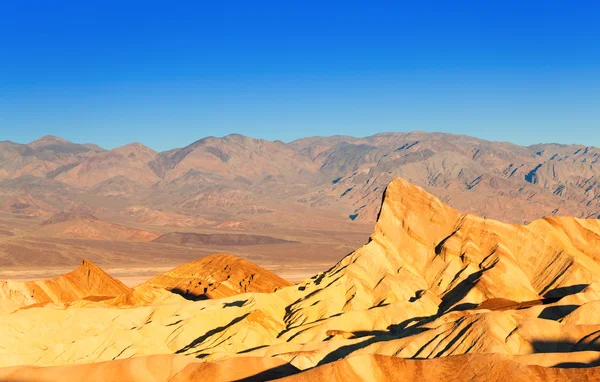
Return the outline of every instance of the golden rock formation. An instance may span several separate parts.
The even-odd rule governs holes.
[[[276,275],[243,259],[224,254],[214,254],[183,265],[149,280],[143,286],[162,288],[192,299],[222,298],[236,295],[241,293],[256,292],[268,293],[293,284]]]
[[[23,307],[34,305],[43,305],[49,303],[68,303],[90,297],[110,297],[129,292],[129,288],[119,281],[110,276],[90,261],[84,259],[80,267],[69,273],[53,279],[32,281],[10,281],[0,282],[0,312],[10,312]]]

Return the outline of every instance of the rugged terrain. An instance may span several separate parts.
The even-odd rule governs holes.
[[[393,178],[400,176],[423,188],[457,210],[509,223],[527,223],[543,217],[565,215],[592,219],[600,215],[599,149],[580,145],[547,144],[523,147],[507,143],[486,141],[471,137],[437,133],[409,132],[380,134],[363,138],[339,136],[305,138],[290,143],[266,141],[234,134],[221,138],[207,137],[181,148],[159,153],[136,142],[110,151],[91,144],[76,144],[57,137],[47,136],[27,144],[0,141],[0,263],[3,267],[0,278],[10,275],[26,279],[33,273],[46,273],[46,277],[55,277],[74,267],[83,256],[106,269],[133,269],[131,285],[142,276],[154,276],[165,270],[210,253],[228,253],[245,258],[296,281],[322,270],[367,240],[379,210],[384,189]],[[268,242],[250,239],[257,236],[269,237]],[[203,235],[201,240],[191,240],[189,234]]]
[[[600,380],[600,324],[597,320],[600,307],[600,220],[550,216],[524,225],[509,224],[456,211],[434,196],[401,178],[389,183],[373,235],[368,242],[328,270],[295,285],[285,286],[278,278],[233,257],[220,257],[183,265],[145,284],[107,299],[90,298],[66,304],[35,305],[0,317],[3,342],[0,352],[1,378],[14,381],[25,375],[31,380],[49,380],[58,375],[92,375],[99,380],[119,372],[129,380],[142,380],[152,373],[159,380],[205,380],[218,375],[229,381],[253,376],[260,380],[284,377],[288,380],[355,379],[371,380],[418,379],[485,380]],[[193,279],[205,284],[223,276],[228,279],[263,280],[271,291],[243,289],[228,292],[229,297],[196,301],[165,291]],[[58,368],[38,369],[21,365],[54,366]],[[95,363],[91,365],[65,366],[75,363]],[[201,274],[203,264],[209,274]],[[159,373],[155,365],[165,365]]]
[[[269,224],[328,224],[328,220],[353,219],[374,222],[379,208],[382,191],[391,179],[400,176],[426,189],[457,209],[508,222],[523,223],[548,215],[567,215],[585,218],[600,216],[600,152],[599,148],[576,145],[542,144],[526,147],[500,142],[490,142],[471,137],[437,133],[411,132],[407,133],[385,133],[363,138],[338,136],[305,138],[289,143],[267,141],[234,134],[221,138],[207,137],[182,148],[160,153],[136,143],[106,151],[96,146],[75,144],[50,136],[28,144],[0,142],[0,195],[4,195],[3,211],[28,215],[50,214],[83,206],[93,209],[122,207],[119,214],[148,224],[162,226],[201,226],[226,221],[258,224],[267,218]],[[312,213],[316,210],[332,211],[328,218]]]

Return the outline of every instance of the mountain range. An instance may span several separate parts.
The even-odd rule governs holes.
[[[266,215],[270,224],[296,226],[330,226],[351,221],[374,222],[378,214],[383,190],[394,177],[401,177],[422,187],[456,209],[511,223],[526,223],[545,216],[564,215],[597,219],[600,215],[600,149],[583,145],[542,144],[525,147],[503,142],[492,142],[466,136],[437,133],[408,132],[404,133],[384,133],[362,138],[343,136],[303,138],[289,143],[257,139],[235,134],[221,138],[207,137],[181,148],[159,153],[137,142],[107,151],[93,144],[76,144],[57,137],[47,136],[28,144],[0,141],[0,211],[29,216],[50,216],[58,212],[84,209],[100,216],[111,214],[131,214],[134,207],[139,218],[161,225],[195,225],[237,227],[248,230],[265,224]]]

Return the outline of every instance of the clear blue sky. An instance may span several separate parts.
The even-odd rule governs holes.
[[[0,138],[24,143],[50,133],[77,142],[93,142],[109,149],[136,140],[158,150],[183,146],[207,135],[222,136],[234,132],[256,137],[289,141],[303,136],[340,134],[364,136],[379,132],[420,130],[452,132],[524,144],[543,142],[579,143],[600,146],[600,6],[598,1],[337,1],[86,1],[51,1],[1,0],[0,7]]]

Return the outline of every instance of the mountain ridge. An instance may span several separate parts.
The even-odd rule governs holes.
[[[181,148],[159,153],[137,142],[106,151],[97,151],[89,148],[62,150],[54,144],[76,145],[56,137],[48,137],[29,143],[47,148],[39,152],[26,145],[3,143],[7,150],[0,150],[0,200],[16,196],[10,182],[21,182],[20,189],[29,187],[29,196],[46,202],[50,200],[95,200],[98,208],[103,205],[102,198],[122,200],[121,208],[138,206],[215,222],[241,220],[247,226],[258,225],[257,217],[244,212],[248,203],[263,205],[276,213],[291,216],[286,224],[293,226],[308,218],[307,211],[316,210],[335,214],[338,221],[374,222],[379,210],[381,192],[394,177],[402,177],[425,188],[458,210],[513,223],[527,223],[543,216],[566,215],[584,218],[600,216],[600,149],[591,146],[548,144],[521,146],[505,142],[493,142],[463,135],[416,132],[383,133],[361,138],[342,136],[303,138],[287,143],[232,134],[221,138],[205,137]],[[56,182],[52,189],[40,190],[31,186],[43,178]],[[70,187],[69,194],[58,190],[60,184],[63,189]]]

